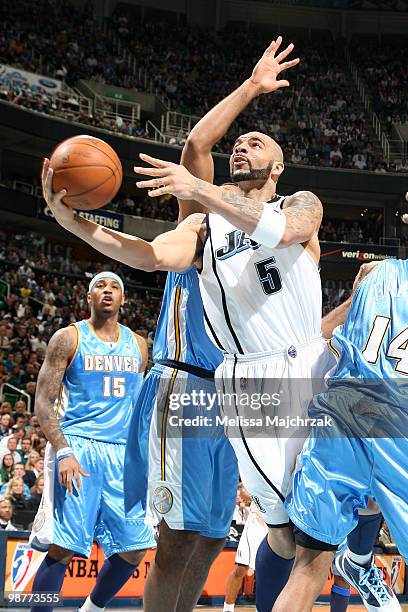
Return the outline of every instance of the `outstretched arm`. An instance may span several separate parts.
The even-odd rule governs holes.
[[[287,80],[277,80],[280,73],[298,64],[300,59],[284,61],[294,48],[292,43],[277,55],[276,54],[282,44],[282,38],[280,35],[266,50],[256,65],[251,76],[247,79],[234,91],[213,108],[195,125],[187,139],[182,152],[181,163],[195,177],[211,183],[214,177],[214,166],[211,151],[227,132],[233,122],[239,115],[257,96],[275,91],[290,84]],[[193,212],[203,212],[204,206],[197,201],[179,199],[180,212],[179,217],[179,222]]]
[[[171,193],[181,199],[193,199],[212,211],[221,215],[234,226],[244,231],[247,235],[252,236],[259,228],[259,224],[267,225],[262,234],[268,233],[268,225],[264,221],[265,203],[244,197],[234,191],[226,190],[194,177],[183,167],[174,163],[166,162],[141,154],[140,158],[153,166],[149,168],[135,168],[139,173],[154,177],[152,180],[138,182],[137,186],[151,189],[148,195],[155,196]],[[294,244],[307,242],[317,233],[322,217],[322,206],[320,200],[310,191],[300,191],[285,199],[284,208],[282,213],[284,217],[284,230],[278,241],[272,246],[284,248]],[[269,227],[272,243],[275,226],[272,217]],[[277,213],[271,212],[272,216]]]
[[[57,194],[52,191],[52,179],[53,171],[49,167],[49,160],[45,159],[42,178],[44,197],[56,220],[66,229],[71,232],[108,257],[126,264],[132,267],[146,271],[164,270],[173,271],[182,271],[193,265],[200,253],[205,231],[204,214],[191,215],[175,230],[161,234],[150,243],[137,237],[103,227],[78,215],[62,201],[66,193],[65,189]]]
[[[332,337],[335,328],[344,323],[351,305],[355,292],[364,278],[373,271],[380,262],[371,262],[366,264],[362,264],[359,269],[359,271],[354,281],[351,295],[341,304],[326,315],[322,320],[322,334],[324,338],[329,339]]]

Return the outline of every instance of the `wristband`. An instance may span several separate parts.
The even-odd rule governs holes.
[[[250,237],[258,243],[265,246],[272,248],[276,247],[280,242],[284,234],[286,226],[286,216],[281,212],[277,210],[272,206],[265,202],[261,217],[255,229]]]
[[[74,454],[74,452],[72,448],[70,447],[65,447],[57,451],[56,456],[58,462],[67,457],[75,455]]]

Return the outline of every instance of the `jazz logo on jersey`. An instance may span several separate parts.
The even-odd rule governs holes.
[[[259,248],[261,245],[249,237],[241,230],[234,230],[225,234],[226,244],[215,251],[215,255],[217,259],[222,260],[226,259],[240,252],[250,248],[254,250]]]
[[[12,591],[22,590],[24,587],[24,582],[33,557],[34,551],[29,548],[29,543],[18,543],[15,549],[12,564]]]

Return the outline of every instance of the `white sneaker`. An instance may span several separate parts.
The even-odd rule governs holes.
[[[353,562],[348,556],[346,551],[342,551],[339,555],[335,557],[334,563],[339,574],[352,586],[358,591],[363,601],[365,608],[370,612],[377,612],[381,611],[392,612],[402,612],[398,599],[392,590],[385,582],[381,571],[373,562],[367,567],[361,566]]]

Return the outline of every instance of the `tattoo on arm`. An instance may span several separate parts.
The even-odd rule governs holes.
[[[53,336],[48,347],[46,357],[39,374],[37,385],[37,389],[35,405],[35,412],[38,417],[43,432],[47,439],[52,445],[55,451],[68,446],[68,444],[61,430],[59,421],[54,407],[60,393],[62,381],[70,358],[74,351],[73,341],[71,335],[65,328]]]
[[[322,219],[322,205],[318,197],[310,191],[302,191],[285,198],[283,209],[286,217],[286,228],[297,234],[303,234],[307,229],[317,231]]]
[[[261,218],[264,207],[264,202],[258,201],[253,200],[240,195],[234,191],[230,190],[225,190],[223,189],[221,193],[221,199],[225,202],[232,205],[240,212],[244,214],[249,217],[257,224]]]

